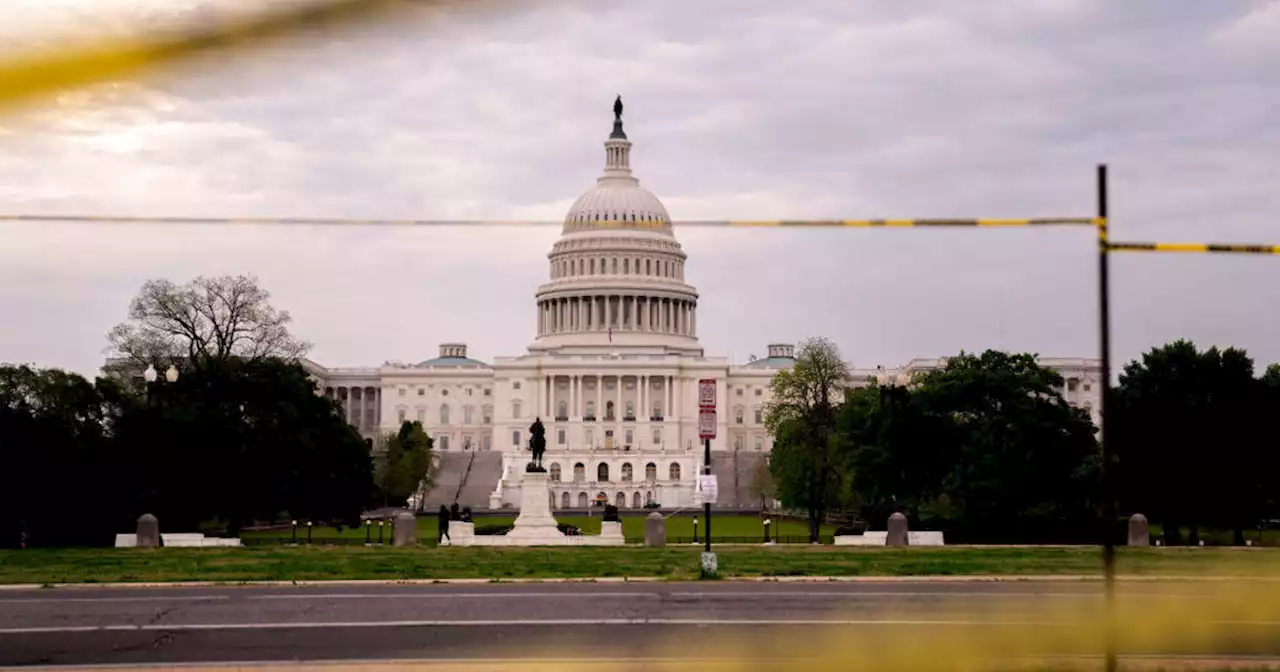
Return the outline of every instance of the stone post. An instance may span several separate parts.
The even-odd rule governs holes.
[[[907,546],[909,542],[908,529],[908,521],[905,515],[899,512],[896,512],[888,518],[887,531],[886,546],[893,547],[903,547]]]
[[[1128,524],[1128,535],[1127,546],[1133,546],[1145,547],[1150,545],[1150,536],[1148,520],[1144,515],[1138,513],[1130,517]]]
[[[160,546],[160,536],[158,523],[158,519],[152,514],[144,514],[138,518],[136,526],[136,546],[142,548],[155,548]]]
[[[408,512],[402,511],[395,516],[394,525],[393,546],[409,546],[416,544],[416,520],[414,515]]]
[[[666,528],[664,516],[657,512],[653,512],[646,518],[645,539],[645,546],[649,547],[664,548],[666,543]]]

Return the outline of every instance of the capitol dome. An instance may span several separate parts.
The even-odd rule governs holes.
[[[614,106],[615,117],[613,131],[606,142],[606,165],[603,173],[597,180],[596,186],[580,196],[569,210],[565,218],[563,233],[598,230],[644,230],[672,234],[671,219],[665,207],[653,193],[643,187],[631,172],[629,160],[632,143],[627,139],[621,117],[622,105],[619,97]]]
[[[686,254],[675,237],[670,216],[659,199],[641,185],[629,166],[631,143],[623,129],[621,98],[614,103],[613,131],[605,142],[606,163],[596,185],[578,198],[565,217],[562,235],[549,252],[549,281],[538,288],[537,338],[529,350],[537,353],[569,348],[580,353],[587,349],[603,350],[612,356],[629,348],[655,353],[678,352],[700,356],[696,330],[698,291],[685,281]]]

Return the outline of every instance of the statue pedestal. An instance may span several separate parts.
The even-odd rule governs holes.
[[[513,529],[505,535],[510,540],[550,541],[560,539],[566,536],[557,528],[557,523],[551,512],[548,482],[549,475],[545,472],[526,472],[522,474],[520,512],[515,521]]]

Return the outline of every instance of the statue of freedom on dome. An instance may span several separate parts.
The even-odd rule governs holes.
[[[616,120],[620,120],[623,112],[623,105],[620,94],[616,98],[613,108]]]

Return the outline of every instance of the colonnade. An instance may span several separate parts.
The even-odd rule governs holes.
[[[696,336],[696,302],[684,299],[635,295],[589,295],[544,299],[538,303],[538,335],[608,331],[627,331]]]

